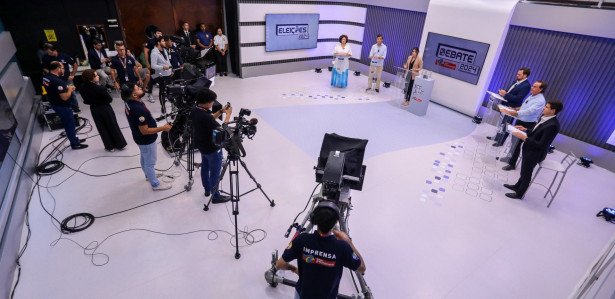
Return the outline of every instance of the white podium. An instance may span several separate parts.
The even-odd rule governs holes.
[[[421,76],[416,76],[410,98],[410,102],[408,107],[408,111],[418,116],[422,116],[426,115],[427,110],[429,103],[435,80],[432,78],[424,78]]]

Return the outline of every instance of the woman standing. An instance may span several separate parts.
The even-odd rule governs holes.
[[[227,62],[228,44],[228,40],[226,36],[222,34],[222,28],[217,28],[217,34],[214,38],[213,43],[215,47],[216,61],[217,72],[221,76],[228,76],[227,69]]]
[[[99,77],[95,70],[89,69],[84,71],[82,75],[84,82],[80,90],[80,92],[85,104],[90,105],[91,113],[96,127],[103,142],[105,149],[111,152],[116,149],[123,150],[127,144],[123,135],[119,127],[113,110],[110,104],[113,100],[105,87],[99,85]]]
[[[410,97],[412,90],[415,78],[419,73],[423,67],[423,63],[422,59],[419,55],[418,57],[419,51],[418,47],[414,47],[411,54],[404,65],[404,69],[411,71],[407,74],[406,81],[408,82],[408,86],[406,90],[405,96],[405,100],[402,105],[406,106],[409,105]]]
[[[343,88],[347,86],[348,77],[349,59],[352,55],[351,47],[347,43],[348,39],[347,35],[341,35],[339,38],[339,44],[335,46],[334,53],[334,58],[331,82],[331,86]]]

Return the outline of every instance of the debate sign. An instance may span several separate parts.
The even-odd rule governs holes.
[[[319,14],[266,14],[266,26],[265,30],[266,40],[266,51],[275,51],[301,49],[312,48],[316,48],[317,46],[319,19]]]
[[[484,62],[489,49],[489,44],[453,37],[431,32],[429,32],[426,43],[423,59],[425,69],[463,81],[476,85],[479,79]]]

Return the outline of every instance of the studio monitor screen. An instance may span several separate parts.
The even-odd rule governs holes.
[[[265,31],[266,39],[266,52],[275,51],[316,48],[317,46],[319,19],[319,14],[266,14],[266,27]]]
[[[423,57],[424,65],[425,69],[466,82],[476,85],[479,79],[486,56],[490,45],[485,43],[429,32],[427,39]]]

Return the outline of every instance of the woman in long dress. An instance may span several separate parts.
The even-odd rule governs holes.
[[[348,77],[349,59],[352,55],[351,47],[347,44],[348,39],[347,35],[341,35],[339,38],[340,43],[335,46],[334,53],[334,58],[331,82],[331,86],[343,88],[347,86],[348,81]]]

